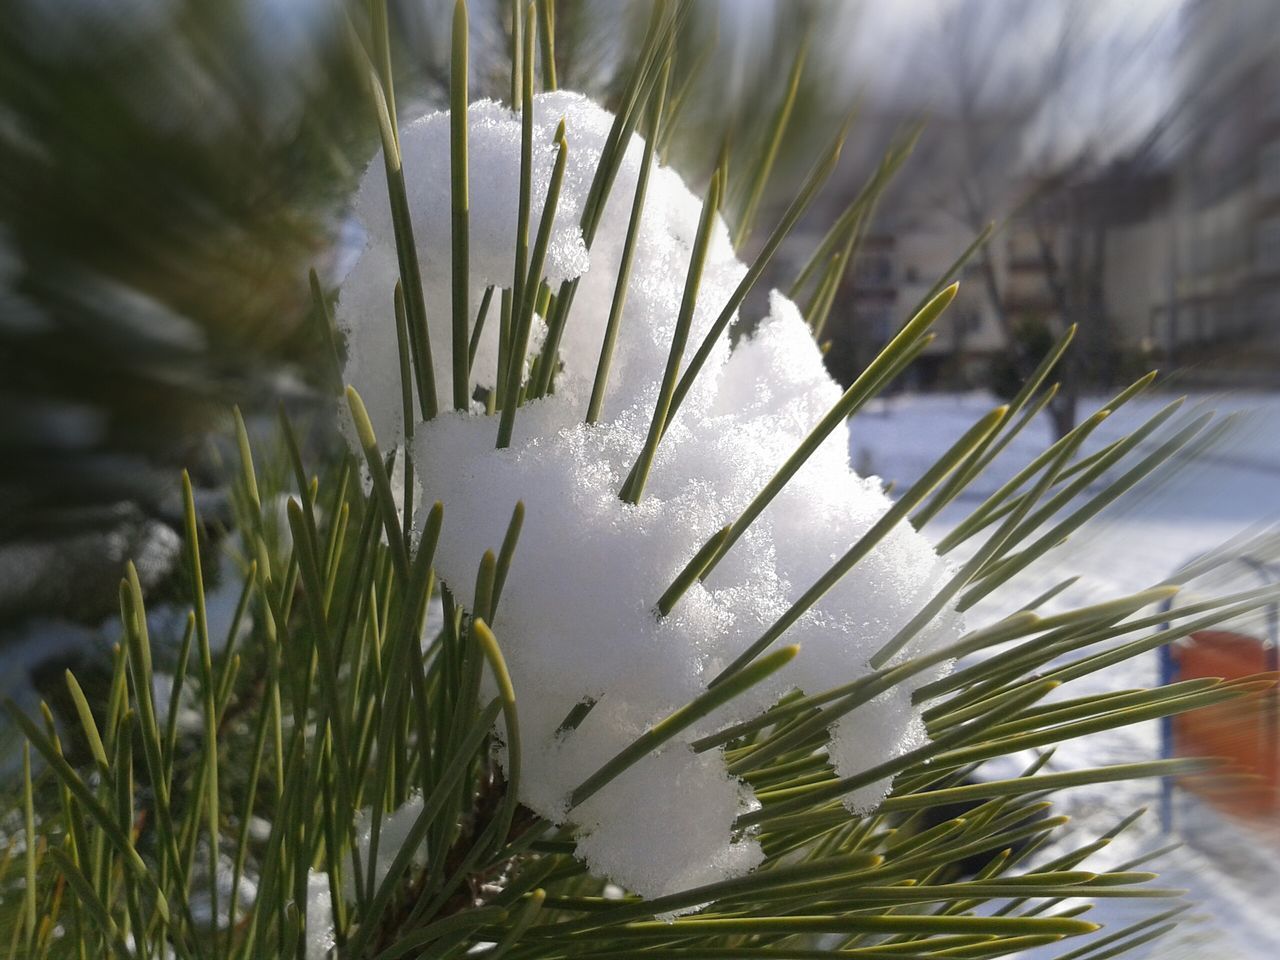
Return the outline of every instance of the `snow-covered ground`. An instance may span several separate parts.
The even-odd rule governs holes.
[[[1047,605],[1050,610],[1099,601],[1163,582],[1183,563],[1233,537],[1280,519],[1280,395],[1191,396],[1183,407],[1241,413],[1238,425],[1222,443],[1161,482],[1138,487],[975,609],[974,623],[1013,611],[1071,575],[1081,579]],[[1228,960],[1274,957],[1280,948],[1280,825],[1235,822],[1187,796],[1177,797],[1173,838],[1161,833],[1158,815],[1159,783],[1145,781],[1066,791],[1057,803],[1075,819],[1069,828],[1078,844],[1089,841],[1136,807],[1148,806],[1152,812],[1085,867],[1108,868],[1175,840],[1185,844],[1152,867],[1162,873],[1162,886],[1185,887],[1196,906],[1175,933],[1133,954],[1137,957],[1200,957]],[[877,402],[852,421],[852,457],[860,472],[873,472],[900,485],[908,484],[995,401],[983,394],[900,396]],[[1158,731],[1154,723],[1062,744],[1051,763],[1057,769],[1153,759],[1158,753]],[[936,539],[1050,442],[1048,421],[1043,417],[1028,428],[962,498],[926,528]],[[1156,657],[1152,654],[1063,687],[1068,697],[1096,690],[1155,685],[1159,678]],[[1127,432],[1177,397],[1159,393],[1137,398],[1101,426],[1087,450]],[[1114,930],[1168,907],[1163,901],[1103,900],[1091,916]],[[1037,960],[1058,955],[1062,947],[1030,952]],[[1082,413],[1092,412],[1105,398],[1082,401]],[[1236,590],[1257,586],[1242,579]]]

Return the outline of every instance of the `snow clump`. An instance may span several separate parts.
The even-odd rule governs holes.
[[[590,799],[569,810],[569,793],[652,724],[697,696],[891,506],[878,481],[850,470],[848,426],[839,425],[705,580],[693,586],[665,619],[653,612],[657,599],[707,538],[736,517],[840,394],[797,307],[775,291],[767,318],[731,351],[728,335],[721,335],[694,386],[667,429],[639,505],[624,504],[617,495],[645,440],[675,326],[702,203],[668,167],[652,170],[602,416],[594,426],[583,422],[615,285],[644,144],[632,136],[590,251],[577,226],[613,116],[581,95],[559,91],[535,98],[532,224],[537,224],[555,156],[554,131],[563,118],[570,150],[545,272],[548,283],[580,278],[563,340],[554,394],[519,408],[511,447],[496,450],[497,420],[476,408],[417,425],[412,450],[423,502],[444,502],[444,524],[435,561],[438,574],[459,601],[469,608],[481,553],[500,546],[515,502],[526,504],[523,530],[492,626],[508,661],[519,704],[524,753],[519,798],[540,815],[574,825],[579,853],[594,871],[646,898],[746,874],[764,857],[755,838],[732,827],[736,817],[758,805],[748,784],[729,774],[720,748],[695,753],[691,742],[730,723],[758,715],[791,688],[815,694],[868,673],[868,659],[939,589],[948,571],[927,540],[903,523],[784,635],[802,651],[786,668],[636,764]],[[367,246],[341,292],[338,312],[349,350],[346,377],[362,395],[384,447],[404,440],[391,295],[398,272],[382,162],[375,158],[361,186],[356,211],[368,234]],[[496,102],[469,107],[471,304],[476,306],[486,286],[511,286],[519,175],[520,117]],[[405,128],[400,139],[426,297],[439,397],[449,398],[450,225],[448,113],[436,113]],[[905,686],[860,707],[833,727],[829,752],[837,776],[856,774],[922,744],[925,733]],[[684,362],[688,361],[745,272],[717,215]],[[498,323],[488,322],[472,372],[476,385],[491,386],[496,376]],[[945,644],[959,635],[958,617],[948,611],[920,633],[902,656]],[[844,802],[854,813],[874,808],[889,788],[883,780],[849,794]],[[565,714],[586,698],[596,704],[576,731],[556,735]]]

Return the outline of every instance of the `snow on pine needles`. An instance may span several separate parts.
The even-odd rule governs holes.
[[[482,402],[416,425],[411,448],[420,503],[442,502],[444,519],[434,566],[461,606],[472,609],[477,566],[485,550],[499,550],[517,501],[525,503],[523,530],[491,624],[504,652],[519,703],[523,769],[518,797],[539,815],[574,826],[578,850],[594,871],[648,898],[743,874],[764,856],[748,831],[734,831],[734,819],[757,804],[750,787],[729,773],[720,747],[694,752],[694,740],[765,710],[789,689],[819,693],[869,673],[868,660],[938,591],[948,571],[927,540],[902,523],[789,630],[782,639],[802,649],[786,667],[673,739],[571,810],[569,793],[654,723],[691,700],[776,621],[891,505],[877,481],[850,470],[848,429],[841,422],[702,582],[694,583],[665,618],[654,611],[656,601],[709,537],[736,518],[840,395],[796,306],[777,292],[755,333],[732,348],[723,333],[664,434],[638,504],[618,495],[647,438],[675,329],[703,204],[670,168],[652,169],[601,417],[585,422],[645,146],[637,134],[627,148],[589,251],[578,226],[613,117],[581,95],[557,91],[535,97],[530,228],[538,224],[556,156],[555,131],[563,120],[568,155],[543,273],[549,284],[581,278],[559,348],[554,392],[517,409],[510,446],[497,448],[499,417],[485,414]],[[392,291],[399,274],[382,160],[366,173],[356,208],[369,240],[341,293],[337,314],[348,344],[347,379],[363,398],[384,448],[405,443]],[[471,304],[512,283],[520,173],[520,115],[495,102],[469,107]],[[441,112],[404,128],[399,141],[417,240],[439,395],[450,396],[450,250],[449,115]],[[849,714],[834,727],[829,753],[838,776],[856,774],[921,744],[924,733],[905,683]],[[716,215],[682,370],[746,271]],[[498,378],[499,324],[491,315],[477,344],[471,387],[493,388]],[[960,633],[959,617],[946,611],[899,656],[948,643]],[[845,796],[851,811],[869,810],[888,790],[884,780]],[[584,700],[596,703],[576,729],[557,732],[569,711]]]

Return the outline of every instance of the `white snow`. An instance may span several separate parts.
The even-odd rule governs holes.
[[[384,815],[379,830],[379,838],[374,878],[375,886],[383,881],[396,856],[407,841],[408,834],[423,808],[422,796],[415,794],[396,810]],[[372,835],[372,811],[367,808],[358,811],[355,820],[355,844],[360,856],[360,867],[367,875]],[[349,901],[355,902],[354,858],[348,856],[344,869],[344,893]],[[426,863],[427,849],[424,841],[415,853],[410,863],[415,867],[423,867]]]
[[[330,887],[330,876],[327,871],[311,869],[308,873],[305,938],[305,960],[326,960],[335,943],[333,912],[333,893]],[[375,885],[380,884],[387,874],[396,856],[407,841],[410,830],[423,808],[422,796],[415,794],[394,811],[383,816],[379,830],[379,840],[374,878]],[[371,849],[372,809],[365,808],[356,812],[354,827],[355,832],[354,843],[359,855],[361,871],[367,871]],[[349,852],[345,859],[343,875],[343,895],[349,903],[356,903],[355,859]],[[427,849],[424,841],[411,859],[412,867],[421,868],[426,865]]]
[[[444,523],[435,563],[442,580],[468,608],[482,551],[499,547],[515,502],[526,503],[524,527],[493,627],[506,656],[519,701],[523,749],[522,801],[546,817],[575,825],[579,851],[595,872],[642,895],[654,896],[745,873],[761,859],[754,839],[733,837],[732,821],[755,802],[748,787],[728,774],[719,750],[693,754],[692,739],[763,710],[788,688],[818,692],[866,673],[868,660],[939,586],[947,570],[928,542],[905,525],[894,532],[784,636],[802,652],[786,669],[651,755],[574,810],[566,808],[569,792],[653,724],[700,693],[888,509],[890,503],[876,483],[849,469],[847,427],[839,426],[702,584],[695,584],[665,620],[653,614],[656,600],[707,538],[736,517],[839,395],[796,307],[776,292],[758,332],[733,351],[724,335],[662,441],[641,503],[626,505],[617,495],[648,430],[677,316],[702,204],[670,169],[653,170],[601,422],[583,424],[629,215],[643,142],[633,137],[589,255],[576,225],[612,117],[580,95],[560,92],[537,97],[532,222],[537,222],[553,158],[552,132],[564,118],[570,156],[546,272],[550,280],[582,276],[560,351],[563,365],[554,396],[519,408],[511,447],[496,451],[497,419],[472,411],[446,413],[417,428],[413,451],[424,502],[443,501]],[[403,440],[391,295],[397,272],[381,159],[374,160],[361,188],[357,211],[368,233],[368,247],[348,278],[337,308],[350,351],[346,377],[361,393],[386,448]],[[424,281],[439,397],[450,397],[448,116],[438,113],[404,129],[401,145]],[[486,285],[511,283],[519,161],[519,117],[496,103],[470,107],[472,305]],[[905,694],[880,699],[833,729],[831,756],[840,776],[861,771],[916,745],[923,732]],[[744,272],[717,216],[685,358],[692,355]],[[491,385],[496,371],[497,323],[488,322],[474,369],[475,382]],[[913,652],[957,635],[958,619],[946,613],[914,640]],[[555,736],[569,709],[587,696],[599,702],[576,731]],[[851,809],[866,809],[884,796],[886,782],[849,797]]]
[[[183,734],[193,734],[203,730],[203,709],[194,683],[185,683],[180,692],[176,707],[173,701],[173,689],[176,681],[173,674],[156,671],[152,677],[152,693],[155,712],[162,723],[166,723],[172,710],[177,709],[175,721],[177,730]]]
[[[309,870],[308,875],[305,932],[305,960],[325,960],[336,943],[329,875],[325,871]]]
[[[215,882],[217,898],[217,913],[215,919],[209,885],[208,848],[201,848],[194,877],[191,899],[191,910],[193,918],[198,925],[206,927],[215,925],[219,928],[225,928],[231,918],[231,896],[234,883],[234,861],[225,854],[218,854]],[[257,895],[257,879],[248,872],[243,872],[236,890],[236,914],[239,919],[252,907]]]

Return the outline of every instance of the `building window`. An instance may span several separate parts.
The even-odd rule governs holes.
[[[877,343],[882,343],[888,341],[894,333],[893,322],[893,317],[889,311],[882,309],[871,311],[868,318],[872,339]]]
[[[1280,293],[1273,293],[1264,297],[1258,305],[1257,331],[1268,333],[1270,337],[1274,338],[1274,331],[1280,330]]]
[[[1255,264],[1259,273],[1280,273],[1280,216],[1261,221],[1256,228],[1255,241]]]
[[[890,260],[887,256],[871,254],[860,259],[857,266],[856,277],[857,281],[866,286],[883,286],[889,284],[892,278],[892,265]]]
[[[1261,197],[1268,198],[1280,196],[1280,139],[1267,144],[1259,153],[1258,188]]]

